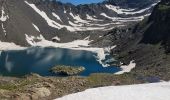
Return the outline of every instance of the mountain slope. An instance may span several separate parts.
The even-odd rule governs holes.
[[[116,47],[112,52],[118,60],[124,64],[128,64],[129,62],[133,60],[136,64],[136,68],[132,70],[131,74],[140,79],[147,80],[152,80],[156,79],[165,80],[169,80],[170,78],[170,66],[170,57],[169,53],[170,41],[169,43],[170,37],[170,32],[169,23],[170,19],[169,16],[170,12],[169,7],[170,1],[168,0],[163,0],[154,8],[153,12],[149,18],[147,18],[141,22],[136,25],[126,27],[118,29],[115,29],[109,32],[105,37],[103,41],[107,39],[111,41],[112,45],[117,45],[117,49]]]
[[[164,0],[156,6],[148,21],[148,23],[151,23],[150,27],[147,30],[144,34],[144,37],[141,42],[147,43],[158,44],[156,43],[161,43],[165,47],[167,51],[165,52],[170,52],[170,26],[169,28],[170,24],[170,2],[168,0]]]
[[[133,7],[120,4],[114,4],[112,0],[112,2],[105,2],[96,4],[82,5],[75,6],[71,4],[64,4],[59,2],[46,0],[2,0],[0,3],[0,9],[1,13],[0,14],[0,25],[1,23],[0,32],[0,42],[13,42],[18,45],[27,46],[31,45],[28,40],[33,41],[31,42],[41,41],[42,37],[49,41],[66,42],[72,41],[78,39],[83,39],[89,35],[91,35],[91,39],[93,40],[102,36],[104,32],[110,30],[115,27],[119,27],[142,20],[144,17],[149,15],[152,10],[153,6],[157,3],[157,0],[149,0],[145,6],[133,6]],[[115,0],[114,2],[120,2]],[[129,4],[131,5],[132,1]]]

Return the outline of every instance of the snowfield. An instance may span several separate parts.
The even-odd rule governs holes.
[[[18,50],[27,49],[25,47],[21,47],[21,46],[14,44],[16,43],[10,42],[12,43],[6,42],[4,42],[0,41],[0,51],[5,50]]]
[[[56,100],[170,100],[170,82],[161,82],[159,83],[142,84],[136,85],[116,86],[102,87],[99,88],[89,89],[82,92],[77,93],[68,95],[61,98],[55,99]]]

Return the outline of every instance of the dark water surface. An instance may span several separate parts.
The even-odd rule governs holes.
[[[120,71],[120,69],[114,66],[105,68],[97,61],[94,53],[86,51],[65,49],[57,48],[47,48],[33,47],[35,48],[30,48],[26,50],[12,51],[2,51],[0,57],[0,75],[7,76],[21,76],[32,73],[36,73],[41,75],[44,76],[51,76],[55,75],[50,72],[49,73],[49,69],[57,65],[61,65],[78,66],[83,66],[87,69],[85,71],[80,74],[80,75],[85,76],[87,76],[92,73],[113,73],[119,71]]]

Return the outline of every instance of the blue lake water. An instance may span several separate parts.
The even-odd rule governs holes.
[[[35,48],[30,48],[26,50],[12,51],[2,51],[0,57],[0,75],[7,76],[21,76],[32,73],[36,73],[41,75],[44,76],[50,76],[57,75],[50,72],[50,71],[48,70],[57,65],[61,65],[78,66],[83,66],[87,69],[83,72],[79,74],[82,76],[87,76],[93,73],[114,73],[119,71],[122,69],[113,66],[105,68],[96,60],[96,54],[93,53],[88,51],[64,49],[58,48],[47,48],[33,47]]]

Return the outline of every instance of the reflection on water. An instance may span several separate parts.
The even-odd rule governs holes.
[[[97,62],[95,56],[96,56],[94,53],[86,51],[75,50],[56,48],[47,48],[33,47],[35,48],[30,48],[26,50],[14,51],[4,51],[1,53],[0,60],[0,74],[6,76],[20,76],[31,73],[37,73],[43,76],[49,76],[53,75],[53,74],[49,72],[49,69],[57,65],[61,65],[78,66],[83,66],[87,69],[85,71],[80,74],[80,75],[85,76],[87,76],[92,73],[99,73],[103,72],[108,73],[112,73],[116,72],[120,70],[119,68],[113,67],[103,68],[102,65]]]

